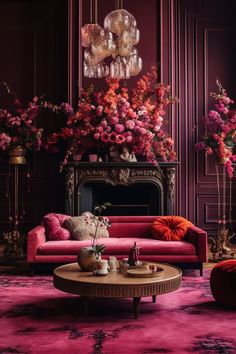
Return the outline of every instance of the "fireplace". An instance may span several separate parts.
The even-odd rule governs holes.
[[[85,211],[89,211],[93,212],[95,206],[108,201],[113,205],[103,213],[109,215],[175,215],[175,178],[177,163],[160,163],[158,167],[151,164],[142,162],[128,163],[99,163],[80,162],[76,163],[68,163],[66,173],[65,213],[69,215],[79,215]]]

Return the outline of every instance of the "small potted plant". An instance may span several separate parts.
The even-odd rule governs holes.
[[[94,213],[92,216],[95,227],[95,230],[92,243],[91,246],[87,247],[82,247],[79,252],[77,257],[80,268],[84,271],[92,271],[94,268],[94,264],[95,262],[100,260],[101,258],[102,253],[103,253],[106,246],[103,244],[97,244],[97,236],[99,223],[101,223],[108,227],[111,225],[109,222],[108,218],[104,217],[101,216],[102,212],[110,206],[111,206],[111,203],[107,202],[103,204],[95,207],[94,209]]]

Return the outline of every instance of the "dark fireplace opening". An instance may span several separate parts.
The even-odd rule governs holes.
[[[81,212],[88,211],[93,212],[95,206],[102,204],[105,202],[109,202],[113,205],[103,212],[103,215],[162,215],[163,210],[160,187],[157,184],[144,182],[140,183],[135,183],[128,185],[115,185],[115,186],[102,182],[89,182],[84,184],[80,192],[80,200]]]

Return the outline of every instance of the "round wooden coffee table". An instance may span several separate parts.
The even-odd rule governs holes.
[[[141,297],[152,296],[154,303],[156,300],[156,295],[159,295],[177,290],[181,285],[182,273],[180,269],[171,265],[153,263],[151,264],[155,264],[164,269],[157,276],[150,278],[135,278],[116,272],[111,272],[104,276],[99,276],[95,275],[91,272],[82,272],[77,263],[74,263],[61,266],[55,269],[53,273],[53,281],[56,288],[62,291],[82,296],[84,303],[84,310],[87,315],[88,311],[89,299],[93,297],[122,298],[126,298],[133,297],[133,303],[135,318],[138,318],[140,301]]]

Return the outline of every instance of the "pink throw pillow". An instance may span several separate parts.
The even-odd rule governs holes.
[[[71,217],[63,214],[49,213],[43,217],[42,224],[45,228],[46,238],[48,240],[67,240],[71,239],[71,236],[69,230],[63,227],[63,222]]]

